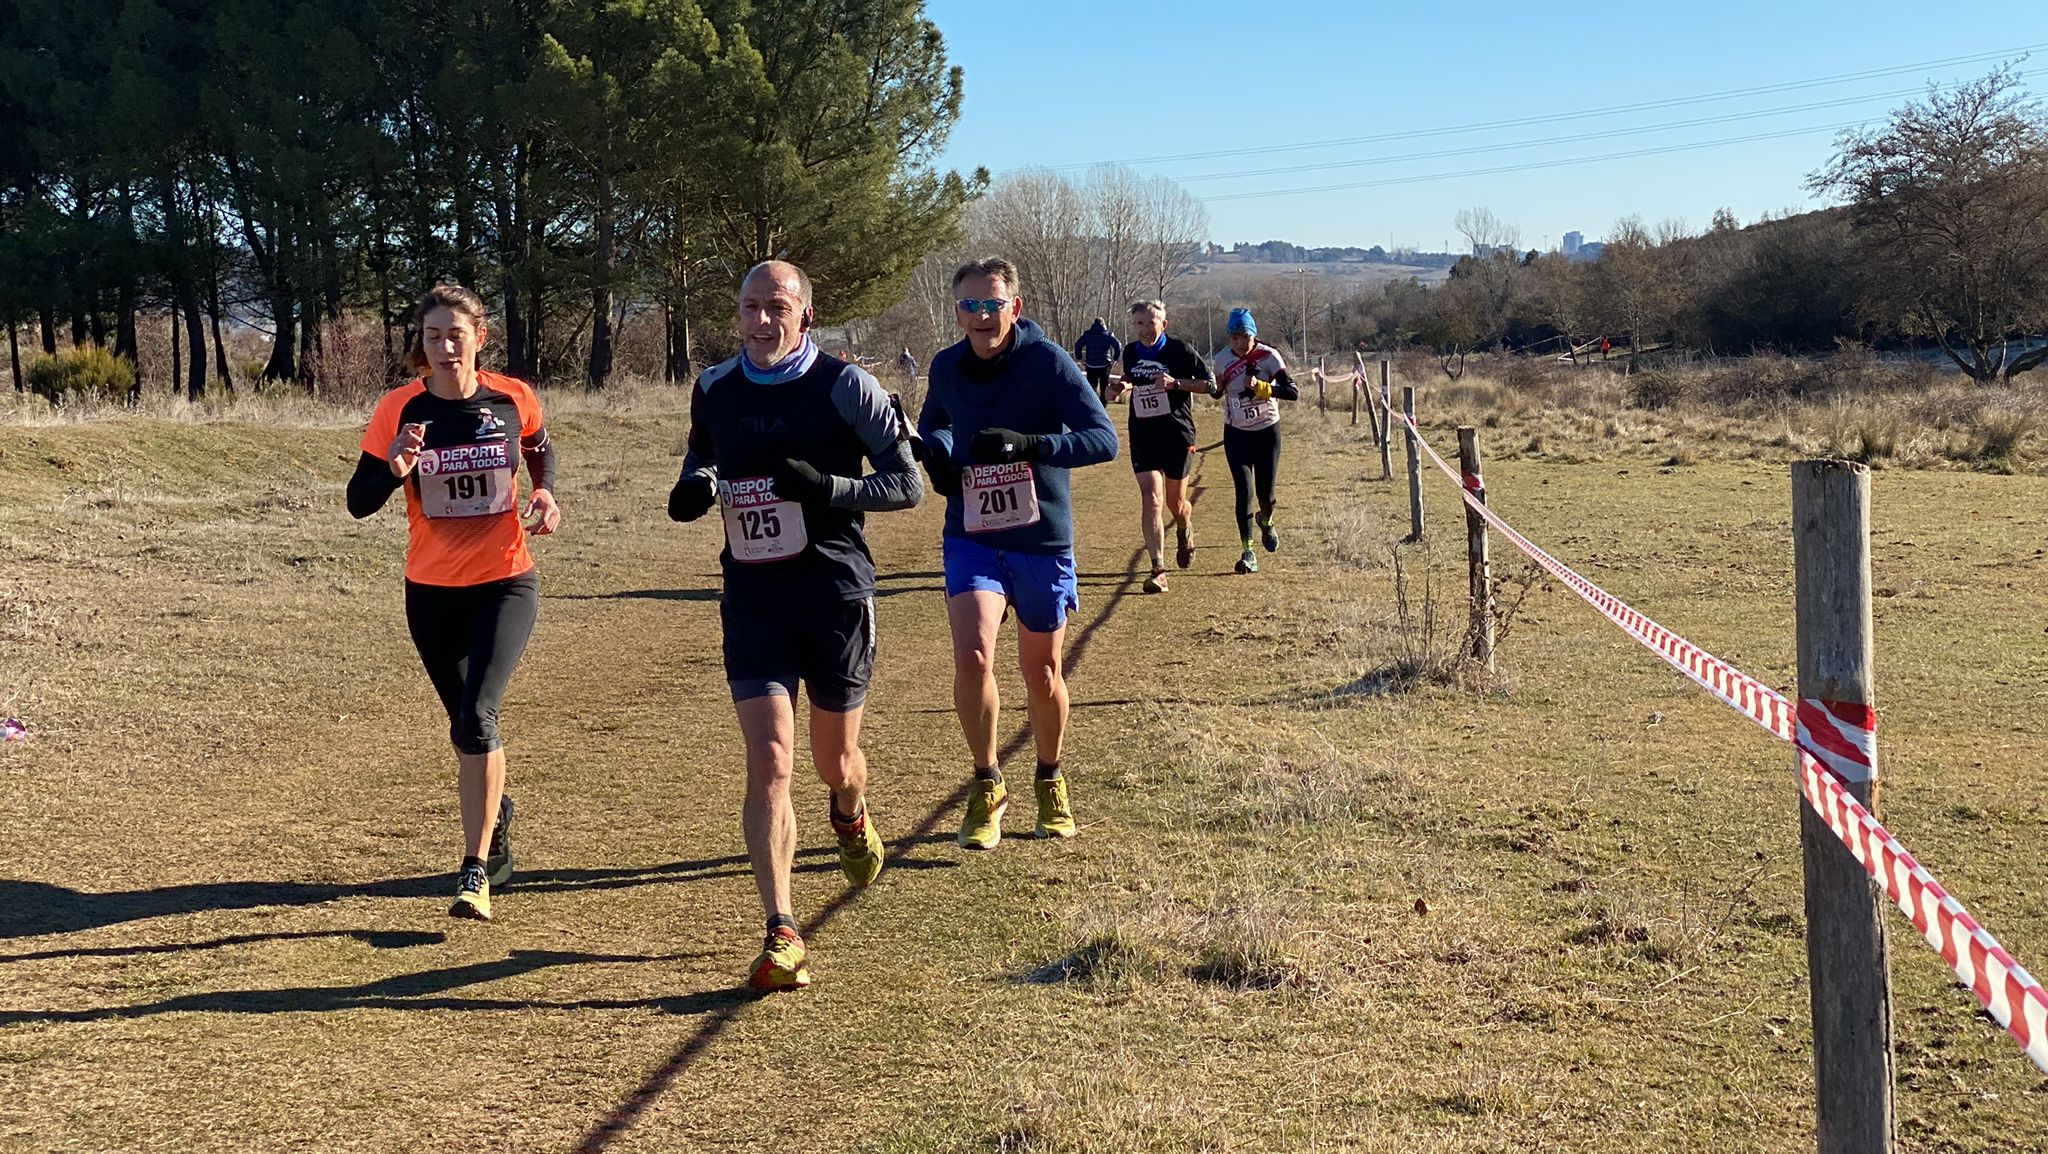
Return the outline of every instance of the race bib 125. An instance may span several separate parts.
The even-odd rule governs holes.
[[[775,497],[773,478],[762,476],[718,481],[718,487],[728,547],[735,560],[752,563],[783,560],[800,554],[809,542],[800,504]]]

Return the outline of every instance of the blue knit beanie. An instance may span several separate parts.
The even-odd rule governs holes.
[[[1241,333],[1255,337],[1258,331],[1256,322],[1251,311],[1247,308],[1240,307],[1230,310],[1225,331],[1232,334]]]

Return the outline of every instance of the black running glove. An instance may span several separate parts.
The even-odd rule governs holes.
[[[716,482],[711,476],[701,473],[691,473],[681,477],[670,493],[668,500],[668,514],[673,521],[688,523],[702,517],[716,502]]]
[[[790,458],[785,460],[772,471],[777,498],[804,503],[822,503],[830,498],[833,488],[827,476],[805,461]]]
[[[942,458],[926,462],[932,490],[943,496],[950,497],[961,495],[962,490],[961,471],[948,460]]]
[[[971,442],[970,450],[973,460],[981,465],[1033,460],[1044,437],[1001,428],[990,428],[976,434]]]

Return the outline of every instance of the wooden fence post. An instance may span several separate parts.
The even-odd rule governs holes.
[[[1408,423],[1404,425],[1404,436],[1407,453],[1407,470],[1410,490],[1411,532],[1408,541],[1421,542],[1424,532],[1424,518],[1420,479],[1420,453],[1416,434],[1412,426],[1414,418],[1414,387],[1403,386],[1403,410]]]
[[[1490,573],[1489,541],[1486,520],[1467,504],[1465,511],[1468,534],[1468,563],[1472,643],[1471,657],[1491,672],[1495,670],[1494,647],[1494,601]],[[1461,471],[1465,488],[1481,504],[1487,502],[1475,429],[1469,425],[1457,428]]]
[[[1391,480],[1391,424],[1392,420],[1389,361],[1383,359],[1379,362],[1380,374],[1380,415],[1383,419],[1379,425],[1379,444],[1382,469],[1382,480]]]
[[[1322,360],[1319,356],[1319,362],[1316,375],[1317,391],[1317,401],[1319,413],[1327,414],[1326,389],[1326,375]]]
[[[1800,836],[1804,866],[1810,1001],[1814,1030],[1818,1149],[1823,1154],[1888,1154],[1895,1149],[1894,1062],[1886,931],[1881,894],[1857,859],[1807,803],[1800,804]],[[1809,460],[1793,465],[1792,513],[1794,518],[1799,699],[1864,707],[1873,705],[1873,653],[1868,503],[1870,471],[1863,465],[1837,460]],[[1874,751],[1867,781],[1845,782],[1847,790],[1875,814],[1878,774]]]

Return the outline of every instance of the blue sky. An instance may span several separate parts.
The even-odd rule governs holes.
[[[1460,207],[1486,207],[1519,230],[1524,247],[1555,247],[1567,229],[1596,240],[1623,216],[1682,220],[1697,231],[1724,205],[1746,223],[1763,214],[1818,207],[1802,181],[1828,158],[1837,129],[1874,119],[1935,83],[1969,79],[2032,46],[2025,84],[2048,94],[2048,4],[2033,0],[1927,5],[1871,0],[1853,7],[1791,0],[1667,6],[1636,3],[1508,4],[1478,0],[1456,5],[1281,0],[1093,3],[930,0],[927,9],[965,73],[966,105],[940,162],[962,170],[1051,166],[1081,177],[1090,163],[1114,160],[1173,178],[1208,204],[1214,240],[1403,246],[1433,250],[1459,242],[1451,221]],[[1732,139],[1735,143],[1605,160],[1586,159]],[[1362,138],[1379,140],[1281,151],[1245,150]],[[1369,182],[1376,186],[1280,195],[1283,190]],[[1586,116],[1571,115],[1663,101],[1680,103]],[[1306,165],[1345,165],[1308,171],[1271,172]]]

